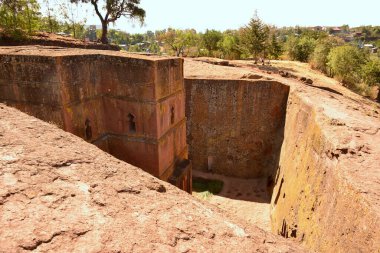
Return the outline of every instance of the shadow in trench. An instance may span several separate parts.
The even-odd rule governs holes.
[[[257,226],[264,230],[269,232],[271,230],[270,221],[270,202],[271,196],[267,190],[265,178],[255,179],[243,179],[208,173],[197,171],[193,171],[194,175],[193,180],[193,195],[200,199],[220,208],[227,212],[244,220],[250,224]],[[216,189],[222,182],[222,186],[217,193],[211,193],[203,187],[197,189],[197,185],[200,180],[204,186],[205,182],[211,182],[212,187],[209,187],[209,190]]]
[[[252,179],[245,179],[225,176],[216,174],[209,173],[193,170],[193,191],[197,193],[208,191],[214,195],[228,199],[233,200],[261,203],[265,203],[269,204],[271,199],[271,190],[272,189],[268,190],[266,178]],[[222,185],[218,190],[220,181]],[[207,184],[208,180],[208,187],[203,185]],[[197,185],[201,185],[200,187]]]

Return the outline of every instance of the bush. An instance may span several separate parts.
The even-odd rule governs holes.
[[[208,192],[211,194],[216,194],[220,193],[223,187],[223,181],[215,180],[211,179],[207,179],[198,177],[194,177],[196,178],[193,178],[193,191],[198,192]]]
[[[366,56],[364,52],[355,47],[347,45],[343,45],[332,49],[327,57],[328,61],[327,65],[331,68],[332,74],[341,82],[349,87],[353,89],[358,88],[361,81],[362,73],[362,67],[367,61]]]
[[[376,85],[380,87],[380,60],[379,58],[368,61],[362,68],[362,74],[363,82],[369,87],[375,86]],[[379,90],[377,97],[377,101],[380,102],[380,92]]]
[[[342,45],[343,45],[344,42],[340,39],[336,38],[324,38],[326,39],[319,40],[318,39],[317,44],[311,56],[310,63],[311,67],[315,69],[319,70],[326,74],[330,74],[328,70],[328,65],[327,67],[328,60],[328,56],[331,50],[332,49],[337,46]]]
[[[286,48],[290,59],[299,61],[303,62],[307,62],[308,61],[310,56],[313,52],[316,45],[316,41],[314,38],[306,36],[299,37],[291,36],[288,40],[286,44]]]
[[[380,85],[380,59],[377,59],[379,58],[368,61],[362,68],[362,73],[363,81],[369,86]]]
[[[208,56],[212,56],[214,51],[218,50],[218,44],[220,40],[222,40],[223,37],[221,32],[214,30],[206,30],[206,31],[202,36],[202,42],[205,49],[207,49],[208,53]]]

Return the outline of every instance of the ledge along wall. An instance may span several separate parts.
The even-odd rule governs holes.
[[[77,54],[70,53],[57,55],[51,54],[48,49],[41,56],[32,54],[12,51],[0,54],[0,101],[4,102],[45,121],[51,122],[72,133],[89,141],[118,158],[141,168],[159,178],[180,186],[185,185],[187,191],[191,191],[191,164],[184,165],[182,161],[187,159],[186,124],[184,105],[183,60],[178,58],[154,58],[126,55],[114,53],[110,55],[106,52],[94,54],[80,49]],[[175,173],[176,178],[171,178],[176,168],[181,171]]]
[[[287,100],[290,87],[274,81],[256,80],[229,80],[195,79],[185,78],[186,96],[187,138],[189,146],[189,156],[195,170],[208,171],[229,176],[247,178],[272,177],[278,167],[279,157],[283,136]]]

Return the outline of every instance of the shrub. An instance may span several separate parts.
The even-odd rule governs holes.
[[[344,42],[340,39],[336,38],[325,38],[317,41],[317,44],[311,56],[310,63],[311,67],[315,69],[319,70],[326,74],[330,74],[328,70],[328,65],[327,67],[328,60],[328,56],[331,50],[332,49],[337,46],[342,45],[343,45]]]
[[[193,191],[198,192],[207,192],[210,194],[208,195],[216,194],[220,193],[222,189],[224,184],[223,181],[215,180],[211,179],[207,179],[198,177],[194,177],[196,178],[193,178]]]
[[[362,68],[362,74],[363,80],[367,85],[372,86],[376,85],[380,85],[380,59],[377,59],[379,58],[368,61]]]
[[[377,58],[374,59],[369,61],[362,67],[362,76],[364,83],[370,87],[377,85],[380,89],[380,60],[379,58],[375,59]],[[377,101],[380,102],[380,92],[379,90],[377,97]]]
[[[340,81],[344,84],[353,89],[358,88],[361,81],[362,73],[362,66],[367,62],[366,56],[364,52],[355,47],[347,45],[343,45],[332,49],[327,57],[328,61],[327,65],[331,68],[332,74]]]
[[[310,56],[313,52],[316,45],[316,41],[314,38],[306,36],[299,37],[291,36],[288,40],[286,44],[286,48],[290,59],[299,61],[303,62],[307,62],[308,61]]]

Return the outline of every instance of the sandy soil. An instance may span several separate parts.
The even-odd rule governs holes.
[[[204,198],[197,192],[193,192],[193,196],[217,206],[231,214],[245,220],[249,223],[257,226],[266,231],[270,231],[270,195],[267,191],[266,184],[266,180],[260,179],[244,179],[228,177],[221,175],[206,173],[198,171],[193,171],[193,176],[209,179],[215,179],[225,182],[222,190],[219,194]]]

